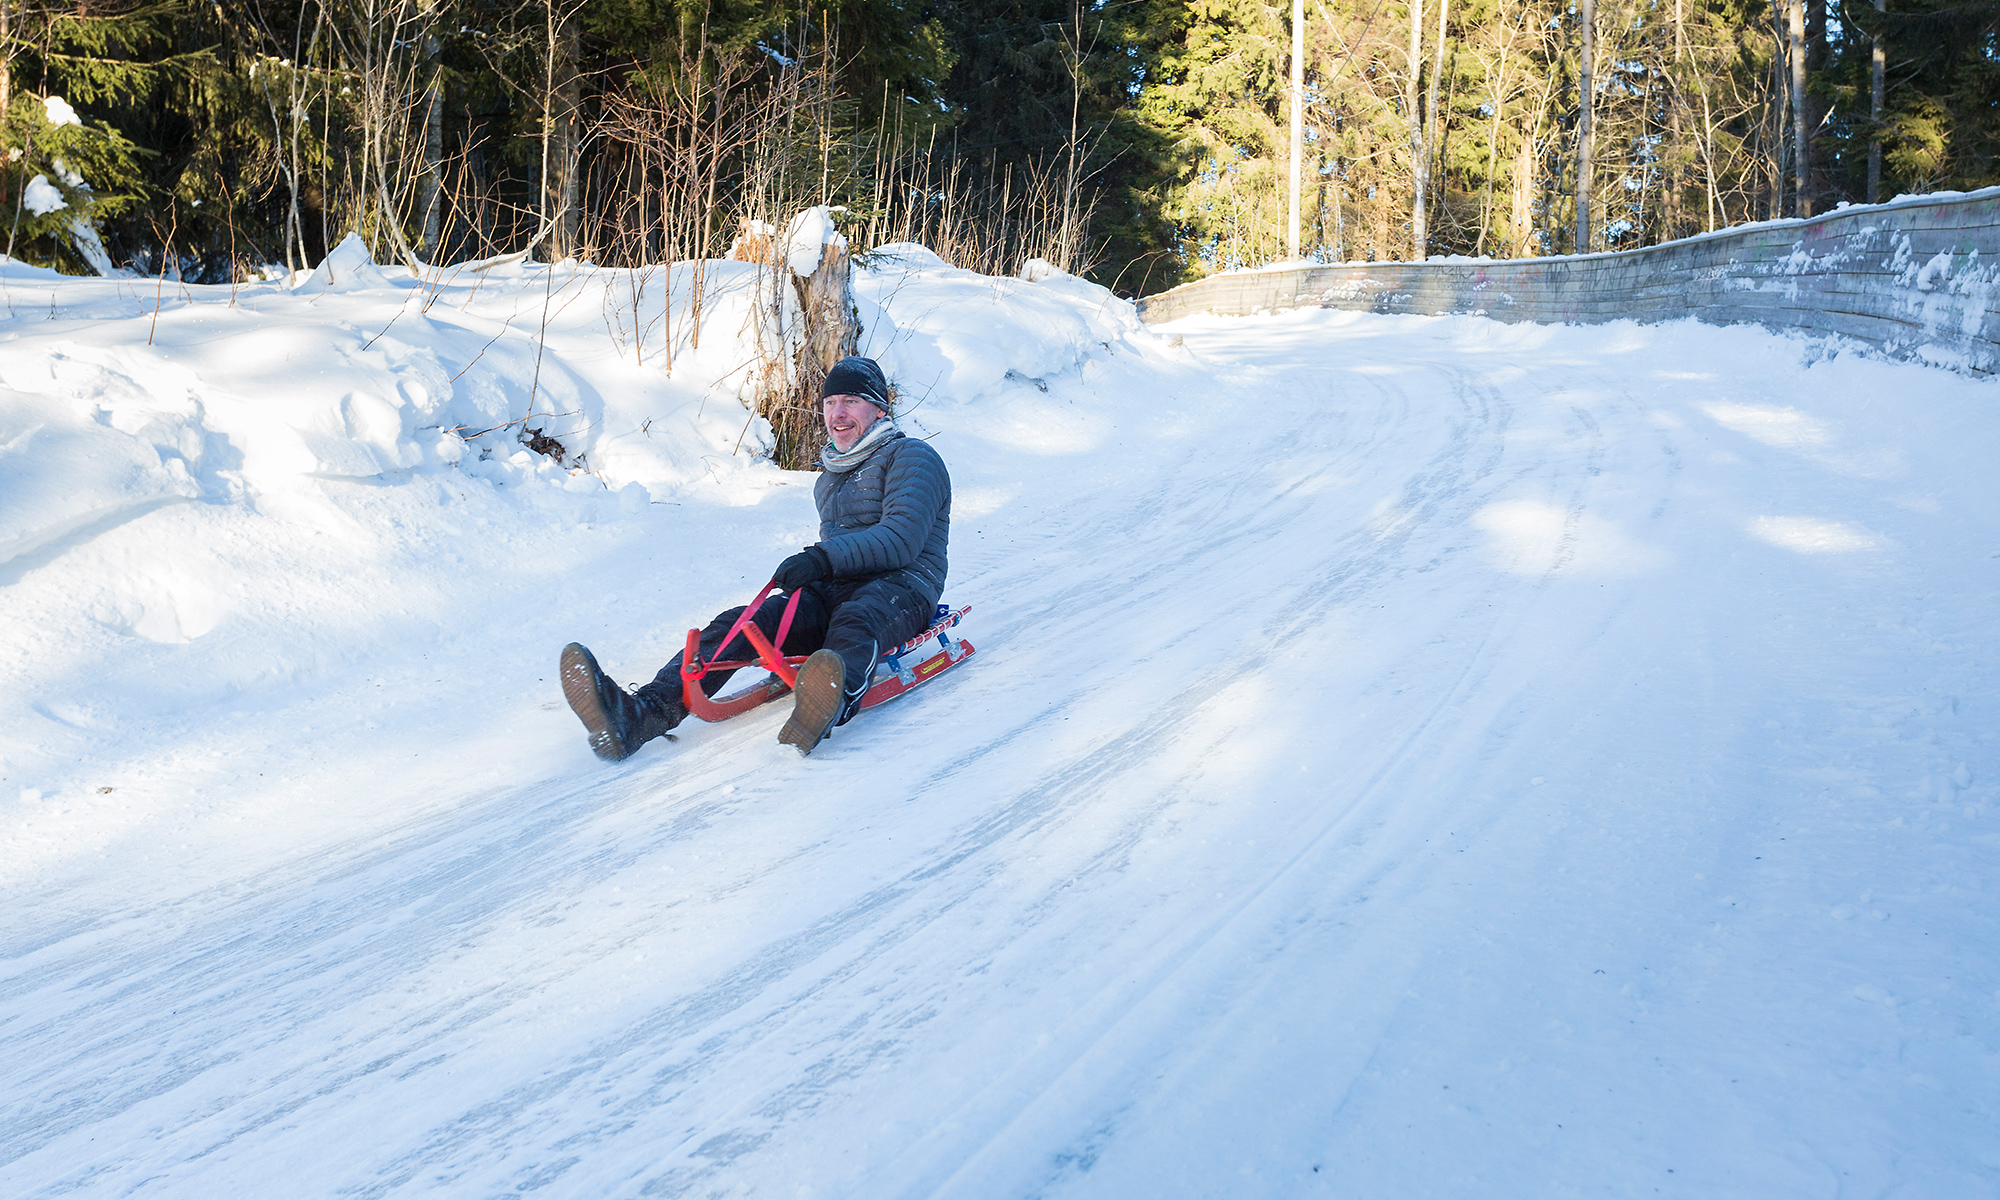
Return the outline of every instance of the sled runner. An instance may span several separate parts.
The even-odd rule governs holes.
[[[751,619],[777,587],[775,579],[765,585],[717,647],[718,656],[741,632],[758,654],[756,660],[703,660],[699,651],[700,630],[689,630],[682,665],[683,701],[689,713],[711,723],[727,719],[787,694],[795,687],[797,671],[808,655],[781,655],[776,647],[783,644],[795,614],[800,594],[795,591],[787,602],[774,643]],[[971,657],[975,649],[970,642],[950,634],[971,605],[954,610],[940,603],[931,626],[883,657],[859,706],[865,710],[896,699],[931,678]],[[771,677],[727,696],[709,698],[698,683],[711,670],[730,670],[762,666]],[[939,652],[918,662],[916,657],[934,638]]]

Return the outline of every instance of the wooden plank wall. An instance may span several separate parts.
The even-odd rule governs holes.
[[[1593,323],[1621,319],[1658,321],[1689,317],[1719,324],[1746,322],[1852,338],[1893,356],[1980,374],[2000,373],[2000,187],[1963,195],[1843,209],[1816,219],[1765,223],[1625,252],[1537,259],[1329,265],[1271,269],[1209,277],[1139,301],[1140,316],[1157,323],[1197,313],[1241,315],[1312,306],[1403,314],[1478,314],[1504,321]]]

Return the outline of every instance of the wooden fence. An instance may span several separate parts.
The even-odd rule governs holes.
[[[1622,319],[1650,322],[1690,317],[1718,324],[1747,322],[1852,338],[1891,356],[1989,376],[2000,369],[2000,188],[1840,210],[1821,217],[1740,227],[1632,251],[1504,261],[1465,260],[1282,267],[1212,276],[1139,301],[1140,316],[1157,323],[1199,313],[1242,315],[1311,306],[1403,314],[1477,314],[1504,321],[1592,323]]]

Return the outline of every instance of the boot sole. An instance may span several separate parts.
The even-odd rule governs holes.
[[[586,729],[592,751],[602,760],[616,762],[629,757],[630,752],[619,737],[603,704],[600,687],[602,673],[592,654],[579,643],[570,643],[564,647],[560,659],[559,672],[564,698]]]
[[[779,734],[780,743],[794,746],[801,755],[810,755],[830,730],[841,709],[844,678],[844,664],[837,654],[829,650],[815,652],[798,671],[794,710]]]

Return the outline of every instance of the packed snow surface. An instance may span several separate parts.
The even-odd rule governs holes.
[[[1526,325],[1311,311],[1140,328],[1126,305],[1067,275],[1031,282],[957,273],[914,246],[877,254],[858,278],[866,340],[904,386],[905,427],[939,449],[955,477],[949,589],[977,657],[800,758],[774,741],[783,703],[600,764],[555,688],[556,653],[574,638],[634,682],[815,534],[809,474],[777,471],[741,399],[783,323],[743,263],[647,273],[523,265],[425,281],[369,263],[357,244],[291,292],[0,273],[0,597],[0,1194],[12,1196],[1398,1196],[1975,1197],[2000,1192],[2000,560],[2000,410],[1992,384],[1742,328]],[[524,429],[562,444],[565,462],[523,445]]]

